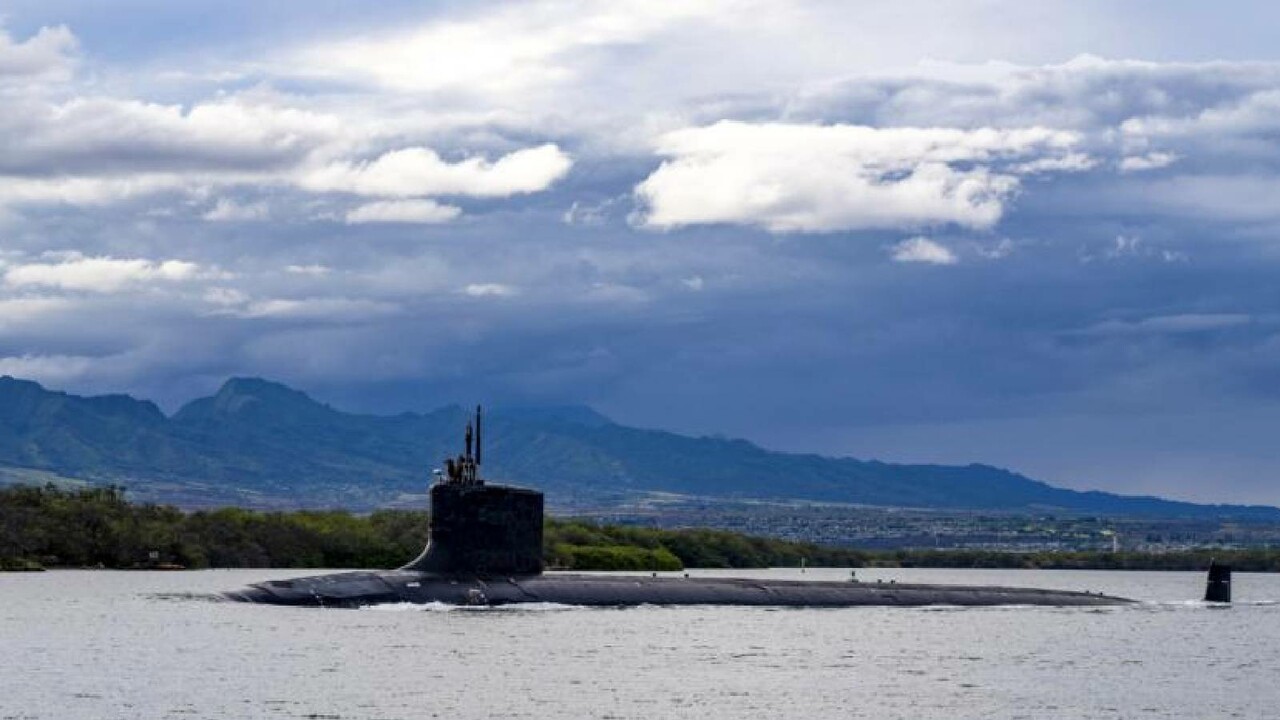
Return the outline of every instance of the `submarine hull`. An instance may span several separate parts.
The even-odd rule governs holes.
[[[390,603],[439,604],[493,606],[523,603],[551,603],[582,606],[691,605],[731,605],[792,607],[919,606],[939,605],[960,606],[1030,605],[1049,606],[1105,606],[1131,603],[1123,598],[1080,592],[1008,587],[890,583],[826,582],[721,578],[698,578],[553,574],[492,578],[403,571],[352,572],[259,583],[224,595],[231,600],[278,605],[330,607],[354,607]]]

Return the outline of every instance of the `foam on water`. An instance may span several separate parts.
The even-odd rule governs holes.
[[[363,606],[358,609],[382,612],[539,612],[545,612],[587,609],[592,609],[584,606],[568,604],[539,602],[499,605],[455,605],[436,601],[428,603],[389,603]]]
[[[1199,600],[1171,600],[1169,601],[1145,601],[1134,605],[1138,607],[1144,607],[1154,609],[1180,609],[1203,610],[1222,610],[1234,607],[1266,607],[1278,605],[1280,602],[1273,600],[1248,600],[1234,601],[1230,603],[1214,602]]]

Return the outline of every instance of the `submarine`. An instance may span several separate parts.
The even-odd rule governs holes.
[[[430,489],[429,539],[421,555],[397,570],[348,572],[257,583],[222,595],[233,601],[295,606],[354,607],[388,603],[443,604],[467,606],[494,606],[524,603],[548,603],[583,606],[710,605],[808,607],[901,606],[1106,606],[1128,604],[1133,600],[1087,592],[1010,587],[844,581],[826,581],[545,573],[542,555],[544,502],[542,493],[534,490],[488,483],[481,478],[481,409],[477,406],[474,426],[467,424],[462,455],[448,459]]]

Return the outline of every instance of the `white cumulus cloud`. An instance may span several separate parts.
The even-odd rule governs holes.
[[[342,120],[331,114],[313,112],[250,96],[222,98],[187,107],[103,96],[84,96],[53,104],[40,97],[26,98],[15,111],[0,115],[0,134],[5,135],[6,151],[0,158],[0,173],[19,175],[111,176],[126,173],[195,173],[222,174],[277,171],[298,164],[314,151],[334,143],[343,133]]]
[[[78,176],[37,178],[15,177],[0,175],[0,208],[6,205],[49,205],[62,204],[86,207],[102,206],[124,200],[189,187],[189,182],[180,175],[170,174],[140,173],[123,176],[109,177]]]
[[[374,83],[393,90],[413,92],[452,92],[465,95],[500,96],[507,101],[515,94],[569,83],[590,66],[580,54],[613,46],[634,46],[670,27],[701,18],[714,18],[743,3],[730,0],[704,0],[693,3],[656,3],[645,0],[619,0],[603,3],[586,0],[556,0],[508,5],[485,11],[464,13],[407,30],[317,44],[298,51],[288,62],[295,72]]]
[[[78,44],[72,32],[65,26],[42,27],[35,35],[21,42],[16,41],[4,30],[0,28],[0,79],[11,77],[38,78],[43,77],[63,77],[71,71]]]
[[[102,96],[80,96],[54,101],[39,93],[19,93],[7,98],[0,122],[0,208],[51,205],[104,206],[136,198],[176,193],[200,200],[226,189],[235,189],[236,199],[221,196],[211,207],[200,201],[198,214],[207,221],[245,221],[266,219],[269,211],[261,196],[284,189],[316,193],[343,193],[379,198],[423,198],[444,195],[500,198],[543,191],[567,174],[574,163],[567,153],[550,143],[517,149],[492,159],[476,153],[451,162],[425,146],[409,145],[361,160],[365,148],[405,143],[395,125],[353,118],[345,111],[306,109],[306,101],[261,91],[223,97],[184,106]],[[451,219],[457,212],[438,208],[428,215],[421,204],[399,208],[424,223]],[[355,221],[390,211],[385,205],[355,213]]]
[[[706,127],[684,129],[667,134],[659,142],[658,151],[669,159],[635,189],[645,207],[641,223],[655,229],[705,223],[757,224],[774,232],[815,232],[877,228],[911,227],[951,223],[984,229],[999,221],[1008,198],[1020,187],[1014,164],[1057,157],[1075,170],[1070,150],[1079,138],[1073,133],[1042,128],[961,130],[950,128],[878,128],[848,125],[753,124],[725,121]]]
[[[1177,160],[1177,156],[1173,153],[1163,152],[1153,152],[1143,155],[1126,156],[1121,159],[1119,167],[1122,172],[1135,172],[1158,169],[1169,166]]]
[[[516,294],[516,289],[508,285],[496,283],[476,283],[469,284],[463,289],[464,294],[474,297],[506,297]]]
[[[348,224],[376,223],[418,223],[427,224],[448,222],[462,214],[458,207],[438,203],[429,199],[372,202],[362,205],[348,212],[345,217]]]
[[[925,237],[915,237],[901,241],[891,248],[891,254],[894,261],[908,263],[923,263],[941,265],[952,265],[958,263],[958,258],[952,250],[938,242]]]
[[[147,282],[176,282],[194,279],[200,274],[200,267],[194,263],[177,260],[154,261],[143,259],[121,259],[104,256],[91,257],[69,252],[55,262],[42,262],[14,265],[4,271],[4,285],[11,287],[48,287],[70,290],[109,293]]]
[[[517,150],[491,162],[482,157],[471,157],[452,164],[427,147],[414,147],[391,151],[372,161],[363,163],[335,162],[302,177],[302,185],[311,190],[348,192],[360,195],[387,197],[413,197],[447,195],[502,197],[544,190],[567,173],[573,161],[553,143]]]

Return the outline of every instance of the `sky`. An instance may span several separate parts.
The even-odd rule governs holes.
[[[428,410],[447,403],[588,404],[624,424],[749,439],[769,448],[894,461],[1000,465],[1058,485],[1204,501],[1280,503],[1280,47],[1274,41],[1280,6],[1259,2],[1061,1],[663,2],[274,2],[0,0],[0,372],[76,393],[128,392],[172,410],[237,375],[280,380],[346,410],[382,413]]]

